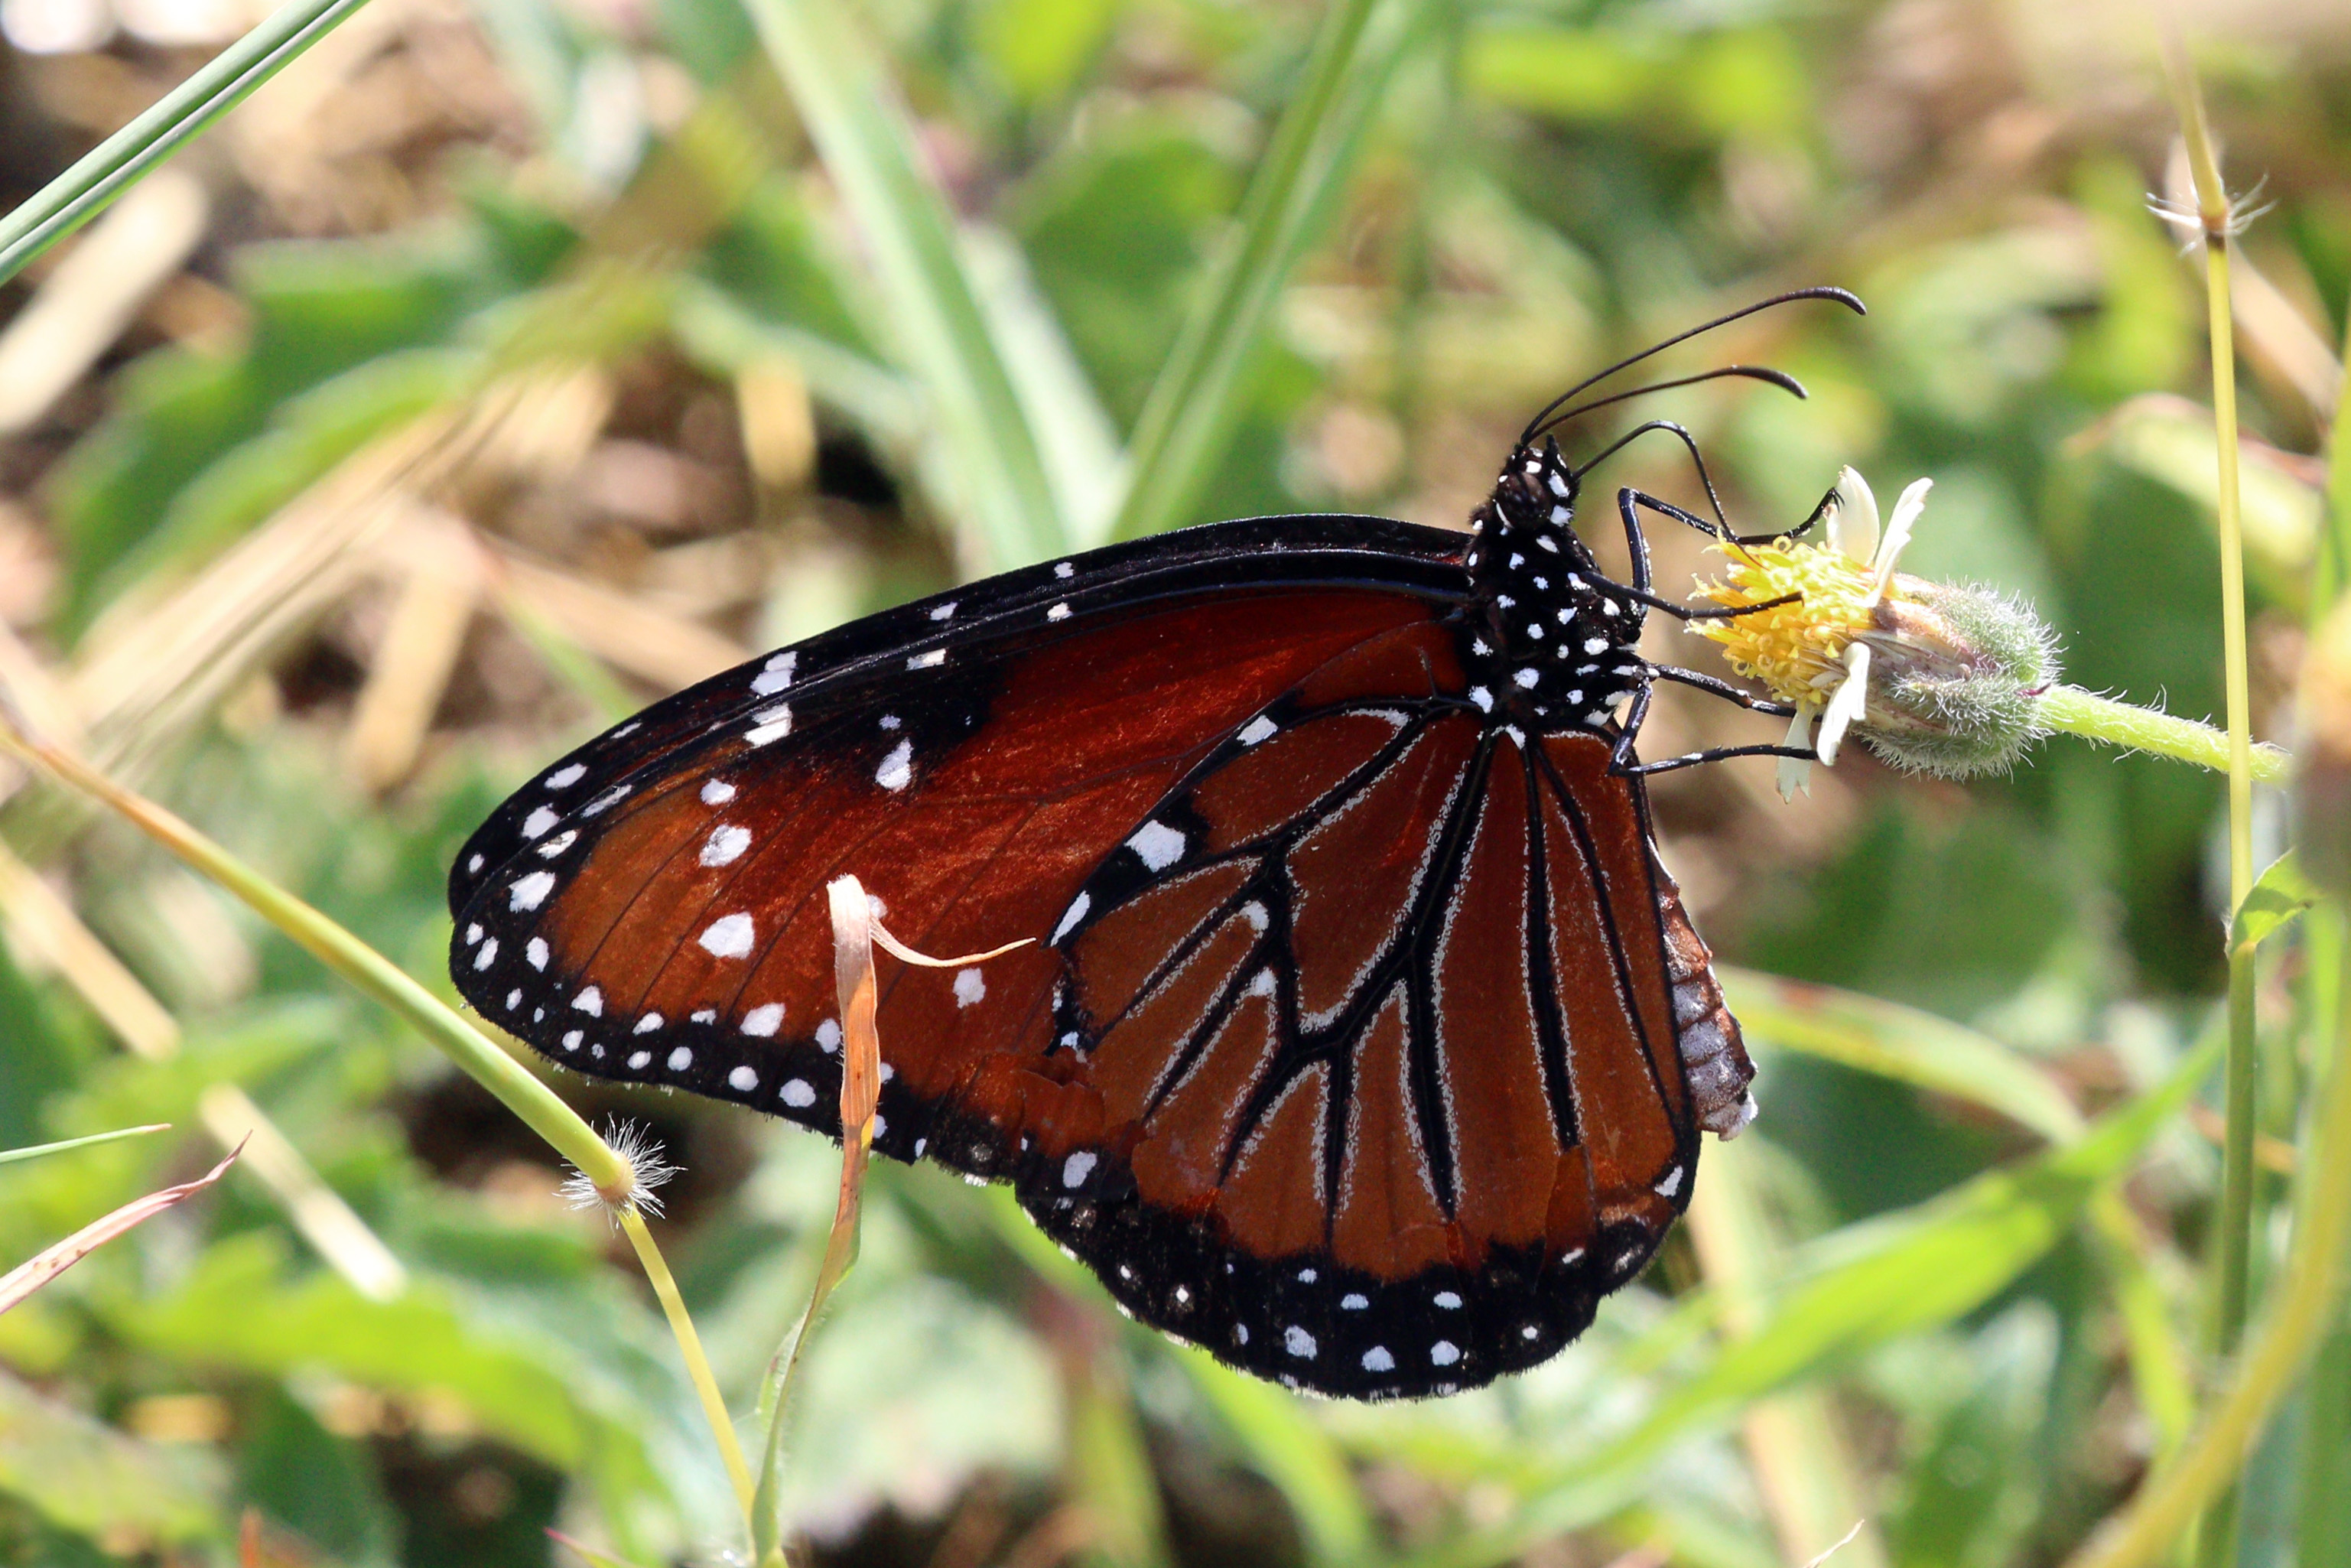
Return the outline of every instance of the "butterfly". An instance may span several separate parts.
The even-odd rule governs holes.
[[[1732,1136],[1754,1113],[1751,1068],[1701,941],[1655,847],[1645,776],[1763,745],[1643,763],[1633,748],[1656,679],[1676,679],[1768,713],[1790,711],[1635,651],[1647,614],[1706,615],[1653,593],[1641,509],[1727,537],[1728,528],[1629,489],[1619,494],[1632,580],[1611,581],[1572,525],[1583,478],[1549,432],[1635,392],[1570,406],[1593,376],[1530,423],[1466,534],[1363,516],[1279,517],[1191,528],[1004,574],[841,627],[664,699],[540,772],[472,835],[451,872],[454,978],[479,1011],[567,1069],[731,1100],[838,1137],[841,1060],[825,885],[855,873],[900,940],[935,953],[1032,945],[947,972],[881,961],[879,1152],[998,1181],[1137,1318],[1290,1386],[1363,1399],[1448,1394],[1542,1362],[1589,1326],[1600,1298],[1640,1273],[1692,1194],[1701,1127]],[[1736,365],[1661,385],[1739,374],[1802,390],[1779,372]]]

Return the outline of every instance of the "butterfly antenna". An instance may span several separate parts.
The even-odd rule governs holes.
[[[1737,377],[1770,382],[1801,400],[1809,396],[1805,389],[1792,375],[1767,367],[1732,365],[1636,388],[1573,406],[1552,415],[1528,434],[1530,438],[1556,429],[1568,421],[1591,412],[1645,395],[1728,377]]]
[[[1598,382],[1628,367],[1688,340],[1769,308],[1805,299],[1832,299],[1864,316],[1867,309],[1856,295],[1839,287],[1814,287],[1790,291],[1759,301],[1675,335],[1591,375],[1546,405],[1531,420],[1520,444],[1531,442],[1553,413]]]

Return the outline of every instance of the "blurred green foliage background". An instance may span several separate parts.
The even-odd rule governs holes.
[[[1761,361],[1799,374],[1811,400],[1721,382],[1656,402],[1698,433],[1741,528],[1799,520],[1848,462],[1889,493],[1922,473],[1938,483],[1906,570],[2026,595],[2061,632],[2072,682],[2199,717],[2219,708],[2220,632],[2201,287],[2146,197],[2185,187],[2141,7],[1697,0],[1240,5],[1214,0],[377,0],[99,224],[0,292],[0,670],[30,711],[436,986],[447,934],[441,880],[465,832],[536,764],[635,705],[765,648],[967,577],[1142,528],[1271,511],[1361,510],[1458,527],[1531,409],[1607,360],[1783,287],[1847,285],[1873,311],[1782,310],[1675,352],[1667,370]],[[1578,1346],[1538,1372],[1453,1401],[1376,1408],[1304,1404],[1134,1329],[1000,1200],[929,1170],[877,1170],[862,1256],[814,1347],[791,1430],[802,1561],[845,1564],[1802,1564],[1860,1521],[1848,1568],[1992,1568],[2060,1563],[2181,1438],[2200,1378],[2202,1230],[2218,1169],[2209,1112],[2167,1115],[2222,981],[2217,779],[2060,740],[2012,779],[1962,788],[1897,777],[1852,751],[1784,808],[1761,761],[1677,773],[1656,789],[1666,854],[1722,957],[1763,1070],[1756,1128],[1708,1154],[1692,1220]],[[258,1563],[501,1565],[573,1561],[547,1527],[637,1562],[716,1561],[733,1504],[656,1308],[604,1222],[566,1210],[546,1151],[437,1055],[129,831],[0,770],[0,1148],[155,1120],[177,1132],[0,1169],[0,1260],[16,1261],[133,1195],[209,1166],[236,1085],[292,1145],[96,1256],[0,1323],[0,1562],[202,1563]],[[2257,732],[2281,737],[2310,605],[2351,267],[2351,13],[2282,0],[2185,11],[2236,183],[2265,182],[2241,272]],[[833,1201],[834,1150],[732,1109],[564,1080],[582,1109],[646,1122],[683,1167],[662,1233],[737,1409],[806,1296]],[[253,19],[230,0],[5,0],[0,22],[0,204],[26,197]],[[2341,1335],[2250,1468],[2239,1561],[2252,1568],[2351,1563],[2351,1339]],[[2283,944],[2266,969],[2262,1272],[2277,1253],[2312,1057],[2304,951]],[[1703,698],[1662,701],[1649,752],[1770,737],[1761,722]],[[1694,503],[1687,462],[1656,441],[1599,476]],[[1657,538],[1665,585],[1705,566],[1698,539]],[[1711,653],[1660,626],[1649,651],[1704,667]]]

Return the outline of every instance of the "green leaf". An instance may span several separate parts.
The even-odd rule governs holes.
[[[2231,924],[2231,943],[2232,949],[2253,948],[2316,902],[2321,893],[2301,872],[2294,852],[2283,853],[2262,873],[2236,912]]]
[[[183,1448],[163,1448],[131,1438],[78,1412],[46,1400],[5,1371],[0,1371],[0,1493],[18,1499],[55,1526],[88,1535],[120,1531],[171,1542],[213,1532],[219,1528],[223,1471],[213,1455]]]
[[[1246,403],[1247,379],[1274,306],[1300,258],[1320,232],[1355,166],[1365,133],[1428,9],[1420,0],[1332,0],[1301,75],[1301,86],[1277,128],[1244,202],[1237,232],[1211,270],[1202,298],[1155,384],[1134,432],[1126,495],[1110,531],[1114,538],[1132,538],[1190,522],[1193,508],[1217,468]]]
[[[932,486],[973,529],[970,545],[1000,570],[1064,550],[1071,536],[1008,362],[962,248],[950,206],[923,164],[914,131],[882,57],[837,0],[751,0],[749,7],[767,51],[787,84],[871,259],[872,278],[898,356],[930,395],[946,447]]]
[[[2084,1120],[2071,1100],[2047,1073],[1998,1040],[1933,1014],[1841,989],[1725,966],[1717,970],[1731,1009],[1753,1042],[1798,1051],[1982,1106],[2039,1134],[2053,1143],[2065,1143],[2080,1134]]]

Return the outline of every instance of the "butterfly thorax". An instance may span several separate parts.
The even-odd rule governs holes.
[[[1505,465],[1491,496],[1473,515],[1475,538],[1466,557],[1474,592],[1468,653],[1473,680],[1471,697],[1479,706],[1539,733],[1604,728],[1619,701],[1639,685],[1645,670],[1635,650],[1645,616],[1642,605],[1604,582],[1593,557],[1572,527],[1577,484],[1552,443],[1540,452],[1520,448]]]

